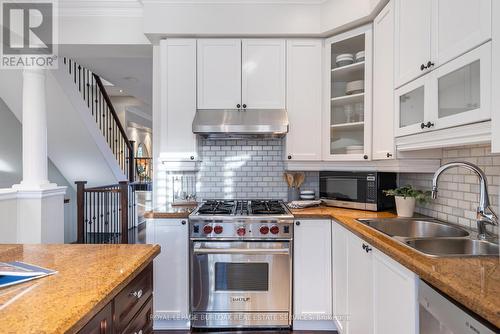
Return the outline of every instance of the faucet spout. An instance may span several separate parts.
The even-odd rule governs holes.
[[[498,225],[498,216],[492,209],[490,205],[487,184],[487,178],[483,171],[477,166],[468,162],[456,161],[458,162],[451,162],[443,165],[435,172],[432,183],[432,198],[436,200],[438,193],[438,183],[440,175],[445,171],[451,168],[458,167],[465,168],[473,172],[478,176],[480,185],[480,192],[479,205],[477,209],[477,219],[479,235],[479,238],[484,239],[486,238],[486,233],[485,224]]]

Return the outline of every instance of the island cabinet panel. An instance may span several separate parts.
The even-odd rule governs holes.
[[[145,305],[144,305],[140,311],[136,316],[130,323],[122,333],[124,334],[129,333],[145,334],[149,334],[153,333],[153,321],[152,317],[153,307],[153,303],[152,298],[149,298]]]
[[[153,286],[153,266],[151,262],[143,271],[139,274],[124,288],[118,293],[114,299],[110,302],[81,329],[78,333],[83,334],[105,334],[138,333],[145,334],[152,333],[152,310],[153,300],[152,296]]]
[[[79,333],[88,334],[113,334],[113,311],[112,307],[114,302],[110,302],[81,329]]]

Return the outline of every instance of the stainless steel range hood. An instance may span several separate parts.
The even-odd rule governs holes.
[[[285,136],[288,131],[289,126],[287,112],[283,109],[256,109],[238,110],[234,109],[220,110],[213,110],[199,109],[196,113],[192,126],[193,133],[209,138],[279,138]]]

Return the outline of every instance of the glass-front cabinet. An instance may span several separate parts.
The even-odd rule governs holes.
[[[326,40],[325,46],[326,54],[325,59],[327,64],[325,83],[327,99],[325,109],[324,122],[324,141],[323,156],[324,160],[365,160],[370,159],[371,149],[371,113],[372,47],[372,25],[368,25]]]
[[[402,136],[447,128],[484,121],[490,119],[491,81],[491,43],[487,43],[440,67],[434,71],[396,90],[395,98],[396,112],[396,136]]]

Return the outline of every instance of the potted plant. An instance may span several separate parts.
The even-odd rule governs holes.
[[[398,216],[403,217],[413,217],[415,206],[417,201],[420,203],[425,203],[429,201],[430,197],[430,191],[423,191],[415,189],[410,185],[405,185],[405,186],[390,190],[384,190],[384,193],[388,196],[394,196],[395,198],[397,212]]]

